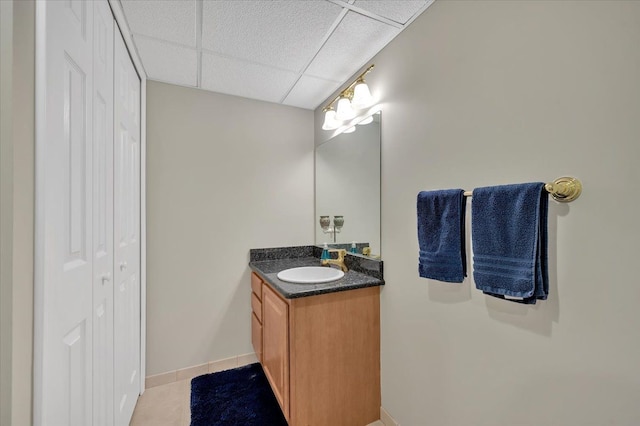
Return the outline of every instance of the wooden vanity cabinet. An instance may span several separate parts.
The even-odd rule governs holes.
[[[289,305],[282,299],[268,285],[263,285],[263,331],[262,364],[265,374],[280,405],[286,418],[289,419]]]
[[[262,280],[254,273],[252,273],[251,278],[252,291],[251,298],[252,313],[251,326],[252,344],[259,362],[262,362],[262,305]]]
[[[284,298],[266,283],[262,281],[262,320],[260,324],[262,332],[261,363],[272,388],[290,426],[364,426],[379,419],[380,407],[380,322],[379,287],[371,287],[291,299]],[[254,278],[261,281],[258,275],[252,273],[252,285]]]

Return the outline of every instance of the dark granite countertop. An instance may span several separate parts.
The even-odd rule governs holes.
[[[340,280],[318,284],[299,284],[282,281],[277,278],[277,273],[286,269],[307,266],[320,266],[320,258],[313,255],[318,251],[305,246],[298,248],[277,249],[279,254],[273,256],[261,250],[277,250],[275,249],[256,249],[251,252],[249,267],[263,278],[267,283],[284,297],[289,299],[312,296],[327,293],[351,290],[360,288],[384,285],[382,277],[382,261],[374,261],[379,264],[377,268],[367,267],[367,259],[361,259],[365,264],[364,268],[359,264],[361,256],[354,256],[350,259],[345,259],[348,267],[350,263],[354,268],[350,268]]]

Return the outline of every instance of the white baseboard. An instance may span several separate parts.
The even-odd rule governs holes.
[[[206,363],[146,377],[145,383],[145,387],[149,388],[183,380],[189,380],[200,375],[227,370],[258,362],[257,356],[253,353],[249,353],[220,360],[213,361]]]
[[[382,407],[380,407],[380,418],[382,422],[383,422],[385,426],[400,426],[398,422]]]

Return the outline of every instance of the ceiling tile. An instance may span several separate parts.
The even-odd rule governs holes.
[[[383,17],[390,19],[401,24],[405,24],[410,19],[426,4],[430,1],[420,0],[413,0],[409,1],[401,0],[386,1],[378,0],[356,0],[354,5]]]
[[[287,105],[308,109],[315,109],[323,101],[339,88],[340,84],[339,82],[303,75],[286,98],[283,103]]]
[[[203,27],[202,44],[203,48],[224,55],[256,62],[297,72],[301,72],[303,68],[313,56],[323,40],[332,24],[341,12],[341,7],[326,1],[217,1],[205,0],[203,7]]]
[[[196,0],[164,0],[160,1],[154,0],[121,0],[125,15],[131,31],[135,34],[140,34],[189,46],[196,47]]]
[[[297,77],[296,73],[273,68],[257,64],[249,63],[234,59],[211,54],[203,53],[202,60],[202,88],[216,92],[272,102],[280,102]]]
[[[150,79],[154,79],[176,84],[193,86],[197,86],[197,54],[196,50],[178,46],[147,38],[140,36],[134,36],[134,41],[138,49],[144,68]]]
[[[396,36],[400,30],[353,12],[349,12],[320,51],[305,73],[337,81],[344,81],[360,68]]]

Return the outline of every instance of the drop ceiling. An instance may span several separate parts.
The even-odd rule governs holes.
[[[314,109],[342,85],[431,4],[433,0],[404,1],[400,0],[291,0],[287,1],[265,0],[120,0],[136,48],[149,79],[185,86],[308,109]]]

